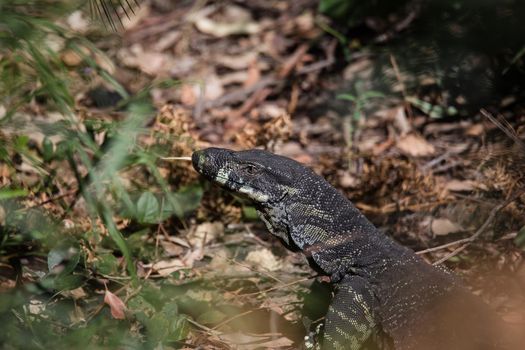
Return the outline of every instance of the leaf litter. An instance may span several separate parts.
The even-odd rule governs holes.
[[[106,53],[120,84],[134,94],[147,85],[170,77],[181,82],[176,87],[160,87],[151,91],[157,113],[137,137],[136,163],[118,172],[123,181],[110,189],[121,194],[117,202],[107,195],[103,198],[119,208],[112,216],[132,252],[141,285],[134,285],[125,271],[121,250],[111,239],[107,223],[90,219],[85,201],[66,194],[78,192],[66,159],[55,159],[48,170],[65,175],[45,180],[45,173],[28,160],[43,152],[44,134],[30,123],[41,116],[28,114],[29,140],[22,139],[23,129],[1,129],[0,138],[15,145],[10,154],[25,155],[11,165],[0,163],[0,200],[17,197],[9,188],[22,187],[24,200],[22,210],[33,207],[38,214],[71,221],[70,229],[61,233],[81,243],[75,251],[44,241],[39,248],[46,252],[47,262],[23,255],[24,283],[37,282],[51,269],[56,275],[53,286],[69,285],[54,298],[57,304],[69,298],[85,302],[86,320],[105,314],[97,308],[106,303],[112,318],[160,342],[183,341],[193,345],[214,348],[294,348],[307,330],[297,333],[295,325],[304,321],[297,300],[302,300],[314,276],[302,257],[290,254],[248,214],[254,211],[250,204],[201,182],[188,161],[193,151],[213,145],[241,149],[259,147],[292,157],[309,165],[348,195],[371,220],[401,242],[420,251],[466,238],[488,218],[491,208],[506,200],[525,185],[522,151],[514,139],[523,140],[523,113],[490,118],[481,113],[469,119],[454,119],[443,122],[424,95],[405,101],[398,84],[386,98],[366,102],[351,143],[343,131],[343,120],[355,114],[350,104],[333,97],[352,89],[357,81],[369,79],[375,58],[364,52],[338,66],[334,64],[335,39],[316,26],[316,5],[310,2],[300,9],[289,2],[272,8],[258,2],[238,4],[228,2],[211,5],[142,4],[140,13],[125,25],[123,45]],[[480,239],[447,263],[512,323],[523,324],[523,294],[504,293],[523,268],[524,195],[503,209]],[[77,122],[95,134],[100,145],[112,131],[94,125],[114,122],[119,116],[82,105],[87,111]],[[0,289],[13,291],[17,285],[9,260],[1,260]],[[13,202],[0,203],[0,226],[12,225]],[[61,58],[71,68],[84,65],[79,53],[63,48]],[[430,261],[439,260],[454,250],[453,246],[423,254]],[[272,327],[257,327],[270,324],[272,312],[283,317],[275,334]],[[37,299],[30,304],[33,315],[48,312]],[[38,218],[29,232],[51,231]],[[187,208],[178,218],[173,203]],[[150,331],[162,326],[174,336]],[[111,38],[100,38],[100,47],[108,47]],[[76,92],[80,98],[91,87],[83,86]],[[53,184],[51,191],[41,190],[47,180]],[[167,322],[167,315],[177,315],[175,324]],[[80,176],[88,176],[88,169],[80,169]],[[53,115],[44,110],[48,124]],[[85,24],[72,29],[86,31]],[[60,140],[54,139],[53,154]],[[353,91],[355,101],[361,92]]]

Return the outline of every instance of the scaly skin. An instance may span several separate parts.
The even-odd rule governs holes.
[[[280,238],[289,247],[297,248],[303,252],[314,266],[323,273],[330,276],[336,287],[336,293],[326,317],[322,349],[362,349],[364,343],[378,336],[376,347],[385,348],[389,342],[397,349],[431,349],[429,345],[420,341],[420,334],[434,331],[434,320],[427,317],[427,310],[433,309],[450,295],[465,295],[465,291],[451,274],[427,264],[411,250],[398,244],[377,229],[346,197],[310,169],[291,159],[260,150],[235,151],[217,148],[210,148],[193,153],[192,159],[194,168],[207,179],[234,193],[244,195],[253,201],[260,216],[271,233]],[[434,348],[457,349],[439,339],[440,345]]]

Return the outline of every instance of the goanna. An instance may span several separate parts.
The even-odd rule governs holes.
[[[480,310],[485,306],[477,302],[452,274],[428,264],[411,250],[397,243],[379,230],[341,193],[310,169],[291,159],[260,150],[235,151],[218,148],[209,148],[193,153],[192,160],[194,168],[207,179],[234,193],[244,195],[253,201],[260,217],[272,234],[279,237],[286,246],[301,250],[313,266],[331,278],[336,291],[326,316],[321,344],[322,350],[341,349],[357,350],[372,342],[374,348],[415,349],[458,349],[495,349],[495,345],[486,339],[487,333],[480,324]]]

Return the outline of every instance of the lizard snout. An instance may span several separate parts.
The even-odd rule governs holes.
[[[203,168],[205,164],[206,158],[206,157],[203,151],[195,151],[192,155],[192,164],[195,170],[200,173],[202,174]]]
[[[207,149],[196,151],[192,154],[192,163],[195,170],[202,175],[209,179],[213,181],[218,173],[223,167],[227,163],[232,159],[233,152],[229,150],[220,148],[207,148]]]

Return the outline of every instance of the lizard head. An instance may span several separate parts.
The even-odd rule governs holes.
[[[193,168],[208,180],[221,186],[234,193],[241,194],[263,206],[270,206],[281,201],[288,196],[298,191],[298,185],[305,172],[310,170],[294,160],[261,150],[234,151],[221,148],[210,148],[194,152],[192,156]]]

